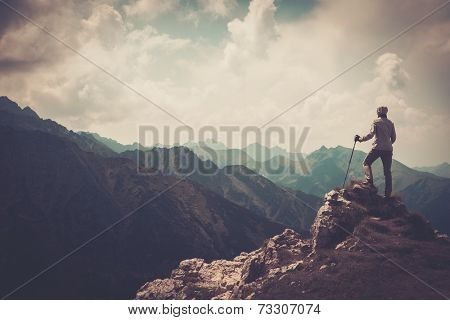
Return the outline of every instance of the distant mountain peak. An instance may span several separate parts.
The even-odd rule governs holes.
[[[1,96],[0,99],[0,111],[15,112],[20,112],[21,110],[21,109],[17,103],[11,100],[6,96]]]
[[[17,103],[11,100],[6,96],[1,96],[0,99],[0,111],[8,112],[14,114],[33,117],[39,119],[41,118],[38,115],[31,107],[27,106],[22,109]]]
[[[0,102],[5,103],[5,102],[9,102],[14,104],[16,105],[18,104],[8,98],[7,96],[0,96]]]
[[[2,114],[0,117],[0,127],[10,127],[21,130],[28,130],[45,132],[68,139],[77,144],[83,150],[97,153],[106,156],[114,156],[114,152],[104,145],[99,143],[91,136],[85,136],[77,134],[54,121],[50,119],[41,119],[36,112],[28,106],[24,107],[23,109],[15,102],[5,96],[1,96],[0,99],[0,111]]]
[[[23,113],[26,115],[37,118],[41,118],[38,115],[31,107],[27,106],[24,108],[23,109]]]

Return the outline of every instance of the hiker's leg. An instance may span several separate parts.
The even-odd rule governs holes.
[[[391,172],[392,160],[392,152],[388,151],[384,151],[381,157],[383,163],[383,167],[385,179],[385,194],[386,198],[391,196],[392,188],[392,176]]]
[[[371,166],[374,161],[379,157],[379,153],[377,150],[373,149],[367,154],[363,164],[366,182],[373,185],[373,176]]]

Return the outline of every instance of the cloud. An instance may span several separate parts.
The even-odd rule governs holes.
[[[35,107],[42,116],[52,118],[71,128],[88,128],[102,123],[105,127],[111,124],[116,124],[129,117],[128,121],[136,123],[138,117],[132,117],[144,102],[127,89],[31,24],[24,24],[5,34],[0,44],[0,68],[11,73],[9,77],[0,77],[0,86],[11,97]],[[109,4],[102,4],[93,3],[91,8],[85,8],[83,15],[80,8],[76,9],[77,15],[65,10],[59,10],[39,17],[39,23],[46,25],[52,33],[99,65],[147,95],[163,102],[166,94],[157,87],[158,68],[165,68],[175,53],[191,44],[189,39],[174,38],[147,25],[139,29],[127,26],[119,11]],[[155,82],[149,80],[153,78]]]
[[[205,124],[220,125],[261,125],[330,79],[430,9],[437,1],[433,0],[414,2],[405,0],[355,1],[351,0],[321,1],[312,9],[297,19],[283,19],[281,13],[275,20],[276,6],[283,6],[288,1],[252,0],[247,7],[232,9],[233,1],[200,1],[198,11],[191,3],[175,1],[56,0],[58,5],[48,5],[49,1],[18,1],[24,6],[23,10],[61,39],[190,125],[197,127]],[[320,146],[348,145],[355,133],[366,131],[375,116],[375,107],[386,103],[390,108],[390,115],[398,127],[399,139],[395,155],[401,160],[427,164],[450,159],[447,143],[442,137],[450,136],[448,100],[450,79],[446,67],[449,63],[448,42],[450,30],[446,12],[440,12],[313,96],[270,124],[285,127],[289,125],[312,126],[304,151],[311,151]],[[141,124],[179,124],[32,25],[10,18],[0,22],[0,81],[1,93],[35,108],[44,117],[50,117],[75,130],[91,130],[127,143],[137,140],[137,126]],[[171,30],[189,25],[186,20],[208,27],[189,39],[187,30]],[[164,24],[173,23],[169,28],[158,24],[160,14]],[[211,32],[214,42],[207,38]],[[356,10],[359,15],[348,15]]]
[[[149,20],[153,19],[161,14],[165,13],[175,8],[179,5],[179,0],[167,0],[163,1],[157,0],[135,0],[130,3],[123,6],[123,8],[127,16],[134,17],[145,18],[143,19]]]
[[[205,13],[210,14],[214,17],[225,17],[229,16],[234,9],[238,6],[237,1],[238,0],[198,0],[199,7],[205,12]]]
[[[41,15],[46,12],[51,11],[54,4],[51,3],[51,1],[42,0],[38,1],[28,0],[3,0],[7,5],[0,3],[0,39],[8,30],[16,28],[26,24],[26,20],[18,14],[12,9],[9,6],[26,16],[33,19]]]
[[[93,8],[91,15],[86,19],[81,20],[85,31],[86,37],[94,37],[100,41],[106,48],[113,48],[121,39],[122,41],[125,28],[122,17],[119,12],[115,10],[112,6],[106,4],[102,4]],[[85,42],[88,39],[84,38]]]
[[[276,38],[276,26],[274,16],[276,9],[274,4],[274,0],[252,0],[249,6],[248,13],[243,20],[235,19],[228,23],[228,29],[230,33],[230,40],[226,45],[224,53],[225,55],[224,61],[226,66],[238,68],[248,59],[265,56],[270,42]]]
[[[386,53],[380,56],[379,56],[376,62],[376,74],[382,79],[384,84],[390,89],[395,90],[399,90],[404,89],[408,80],[408,74],[401,68],[402,60],[396,54],[392,53]]]
[[[0,19],[0,55],[0,71],[12,72],[11,68],[7,66],[8,62],[12,62],[19,72],[35,72],[40,68],[58,64],[70,55],[70,51],[40,29],[12,10],[0,4],[1,14],[4,19]],[[82,36],[85,29],[82,24],[84,16],[89,14],[98,4],[98,0],[65,0],[57,0],[53,1],[45,0],[34,1],[21,0],[9,2],[12,7],[38,25],[48,30],[51,34],[75,49],[79,48],[83,40]]]

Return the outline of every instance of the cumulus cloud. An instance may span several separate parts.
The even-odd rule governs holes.
[[[10,65],[11,63],[19,71],[33,71],[37,67],[50,64],[58,61],[64,58],[67,50],[44,33],[14,11],[0,3],[0,71],[7,72],[14,72]],[[68,43],[74,47],[78,47],[78,34],[80,22],[80,13],[77,9],[77,5],[84,5],[84,0],[78,3],[69,0],[65,2],[58,0],[54,2],[44,0],[38,1],[28,1],[22,0],[8,2],[13,8],[38,24],[50,30],[54,35]]]
[[[100,41],[102,45],[108,48],[112,48],[121,40],[122,40],[125,29],[123,20],[119,12],[115,10],[112,6],[106,4],[102,4],[93,8],[91,15],[86,19],[82,19],[82,26],[84,27],[87,37],[94,37]]]
[[[274,4],[274,0],[252,0],[249,6],[248,13],[243,20],[235,19],[228,23],[228,29],[230,33],[230,39],[225,48],[225,56],[224,61],[227,66],[238,67],[248,59],[265,56],[270,42],[276,37],[276,26],[274,16],[276,9]]]
[[[31,24],[23,24],[4,35],[0,44],[0,68],[7,67],[14,73],[7,77],[0,77],[0,85],[10,97],[27,104],[34,106],[41,115],[50,117],[74,129],[88,128],[102,123],[106,126],[122,121],[126,116],[130,116],[129,122],[138,121],[133,116],[143,103],[142,99],[138,99],[125,87],[96,68]],[[76,19],[70,11],[55,9],[55,11],[39,17],[39,23],[47,26],[50,31],[94,62],[141,91],[159,101],[165,101],[166,94],[155,84],[159,81],[158,68],[166,68],[173,54],[190,44],[190,40],[174,38],[146,24],[141,28],[128,27],[119,11],[114,8],[112,4],[102,3],[91,3],[92,7],[74,10],[77,14]],[[38,67],[39,72],[33,71]]]
[[[406,85],[409,76],[401,67],[402,63],[402,59],[393,53],[387,53],[378,57],[376,64],[376,74],[382,79],[384,84],[390,89],[395,90],[399,90],[403,89]]]

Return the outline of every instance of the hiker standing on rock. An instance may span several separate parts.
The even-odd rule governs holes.
[[[363,164],[366,181],[364,183],[373,188],[373,175],[371,167],[372,163],[380,157],[382,161],[385,179],[385,197],[388,198],[391,196],[392,188],[392,179],[391,170],[393,150],[392,144],[396,141],[396,135],[394,123],[387,118],[388,107],[382,106],[377,108],[377,115],[378,117],[373,123],[369,133],[361,138],[358,134],[355,137],[355,141],[362,142],[370,140],[375,136],[372,150],[367,155]]]

